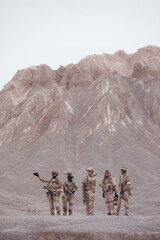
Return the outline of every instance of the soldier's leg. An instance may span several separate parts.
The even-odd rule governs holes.
[[[90,215],[93,215],[94,213],[94,200],[89,200],[89,211],[88,211]]]
[[[122,199],[120,197],[117,202],[116,215],[119,215],[120,210],[121,206],[121,203]]]
[[[51,193],[49,193],[47,194],[47,195],[49,202],[51,215],[54,215],[55,214],[54,211],[53,196]]]
[[[89,196],[89,214],[93,215],[94,213],[94,193],[90,193]]]
[[[54,203],[56,208],[57,214],[57,215],[61,215],[61,211],[59,202],[59,198],[56,196],[54,196]]]
[[[89,214],[89,198],[90,197],[86,196],[86,212],[88,216]]]
[[[67,215],[67,196],[65,195],[62,196],[63,208],[63,215]]]
[[[110,204],[108,201],[106,204],[107,205],[108,215],[111,215],[111,211]]]
[[[111,214],[115,215],[115,208],[114,201],[111,201],[110,204]]]
[[[125,216],[126,214],[128,217],[129,213],[129,206],[128,199],[124,199],[125,212]]]
[[[71,195],[68,200],[69,200],[69,215],[72,215],[73,213],[73,197]]]
[[[105,202],[107,206],[108,214],[109,216],[111,213],[110,205],[109,201],[108,196],[109,195],[105,194]]]
[[[129,216],[127,215],[129,215],[129,202],[128,204],[129,199],[129,195],[128,191],[125,191],[124,194],[124,201],[125,211],[125,215]]]

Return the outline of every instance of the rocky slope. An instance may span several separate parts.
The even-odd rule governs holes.
[[[71,64],[65,67],[61,66],[58,70],[53,70],[45,65],[31,67],[18,71],[13,78],[3,89],[0,93],[0,186],[2,199],[5,194],[2,206],[12,193],[20,197],[19,202],[23,202],[20,196],[29,196],[38,197],[44,194],[40,184],[32,175],[32,171],[38,171],[44,177],[50,177],[50,170],[55,168],[60,171],[60,178],[65,179],[63,172],[68,169],[72,169],[76,177],[76,181],[80,184],[87,166],[93,166],[98,173],[98,182],[102,179],[105,169],[109,168],[118,180],[120,166],[124,165],[128,166],[134,187],[152,182],[159,183],[160,162],[159,158],[160,152],[160,47],[149,46],[139,49],[136,53],[127,54],[123,51],[119,51],[112,55],[107,54],[88,56],[76,64]],[[101,192],[97,189],[97,196]],[[82,194],[79,189],[78,196]]]
[[[0,212],[3,216],[0,227],[0,239],[85,239],[122,239],[126,238],[135,239],[159,239],[159,222],[160,217],[159,202],[160,193],[159,189],[160,179],[160,91],[160,47],[150,46],[139,49],[136,53],[127,54],[123,51],[119,51],[112,55],[107,54],[88,56],[76,64],[71,64],[65,67],[61,66],[58,70],[53,70],[45,65],[31,67],[18,71],[13,78],[3,89],[0,94]],[[79,189],[76,196],[80,202],[75,204],[75,217],[64,219],[52,219],[49,215],[49,209],[42,183],[32,175],[33,171],[38,171],[42,177],[50,177],[51,169],[58,169],[61,180],[65,180],[64,172],[68,169],[73,171]],[[115,219],[110,219],[106,216],[106,209],[99,184],[102,180],[105,169],[109,169],[118,181],[119,172],[121,165],[126,165],[129,169],[134,194],[130,201],[131,209],[131,216],[128,220],[126,229],[126,219],[121,216]],[[92,224],[85,214],[82,202],[80,185],[85,173],[85,168],[91,165],[98,172],[96,193],[95,210],[96,215],[92,220]],[[34,216],[35,212],[39,216]]]

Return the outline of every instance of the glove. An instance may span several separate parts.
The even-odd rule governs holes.
[[[119,197],[118,193],[116,191],[115,193],[115,198],[118,199]]]
[[[102,194],[103,198],[105,198],[105,194],[104,193]]]
[[[124,191],[123,190],[119,193],[122,195],[123,195]]]
[[[73,191],[72,193],[74,196],[75,191]]]
[[[38,172],[34,172],[33,175],[35,175],[36,177],[40,177],[39,176]]]

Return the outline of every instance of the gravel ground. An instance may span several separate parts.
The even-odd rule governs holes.
[[[108,216],[103,199],[97,198],[95,205],[95,216],[86,216],[85,212],[85,208],[80,200],[79,203],[75,203],[73,216],[50,216],[49,207],[47,200],[42,201],[38,198],[29,196],[7,195],[6,192],[1,192],[0,199],[1,206],[0,207],[0,240],[67,240],[81,239],[90,240],[94,239],[97,240],[105,239],[110,240],[132,239],[143,240],[141,239],[150,240],[160,240],[160,204],[159,197],[160,195],[159,184],[152,183],[136,190],[133,197],[130,200],[130,216],[124,216],[124,207],[123,205],[119,216]],[[39,210],[38,214],[34,215],[32,211],[35,209]]]
[[[58,216],[38,215],[6,216],[1,216],[0,235],[0,240],[12,239],[18,240],[22,239],[35,240],[70,239],[124,239],[160,239],[160,216],[119,216],[105,216],[101,215],[87,216],[77,214],[73,216]]]

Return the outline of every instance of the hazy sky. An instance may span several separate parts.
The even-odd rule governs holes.
[[[65,66],[71,63],[76,63],[88,55],[107,53],[113,53],[121,49],[128,53],[136,52],[139,48],[150,45],[155,45],[160,47],[160,0],[0,0],[0,89],[9,82],[16,72],[20,69],[26,68],[33,65],[39,65],[45,63],[53,69],[57,69],[61,65]]]

